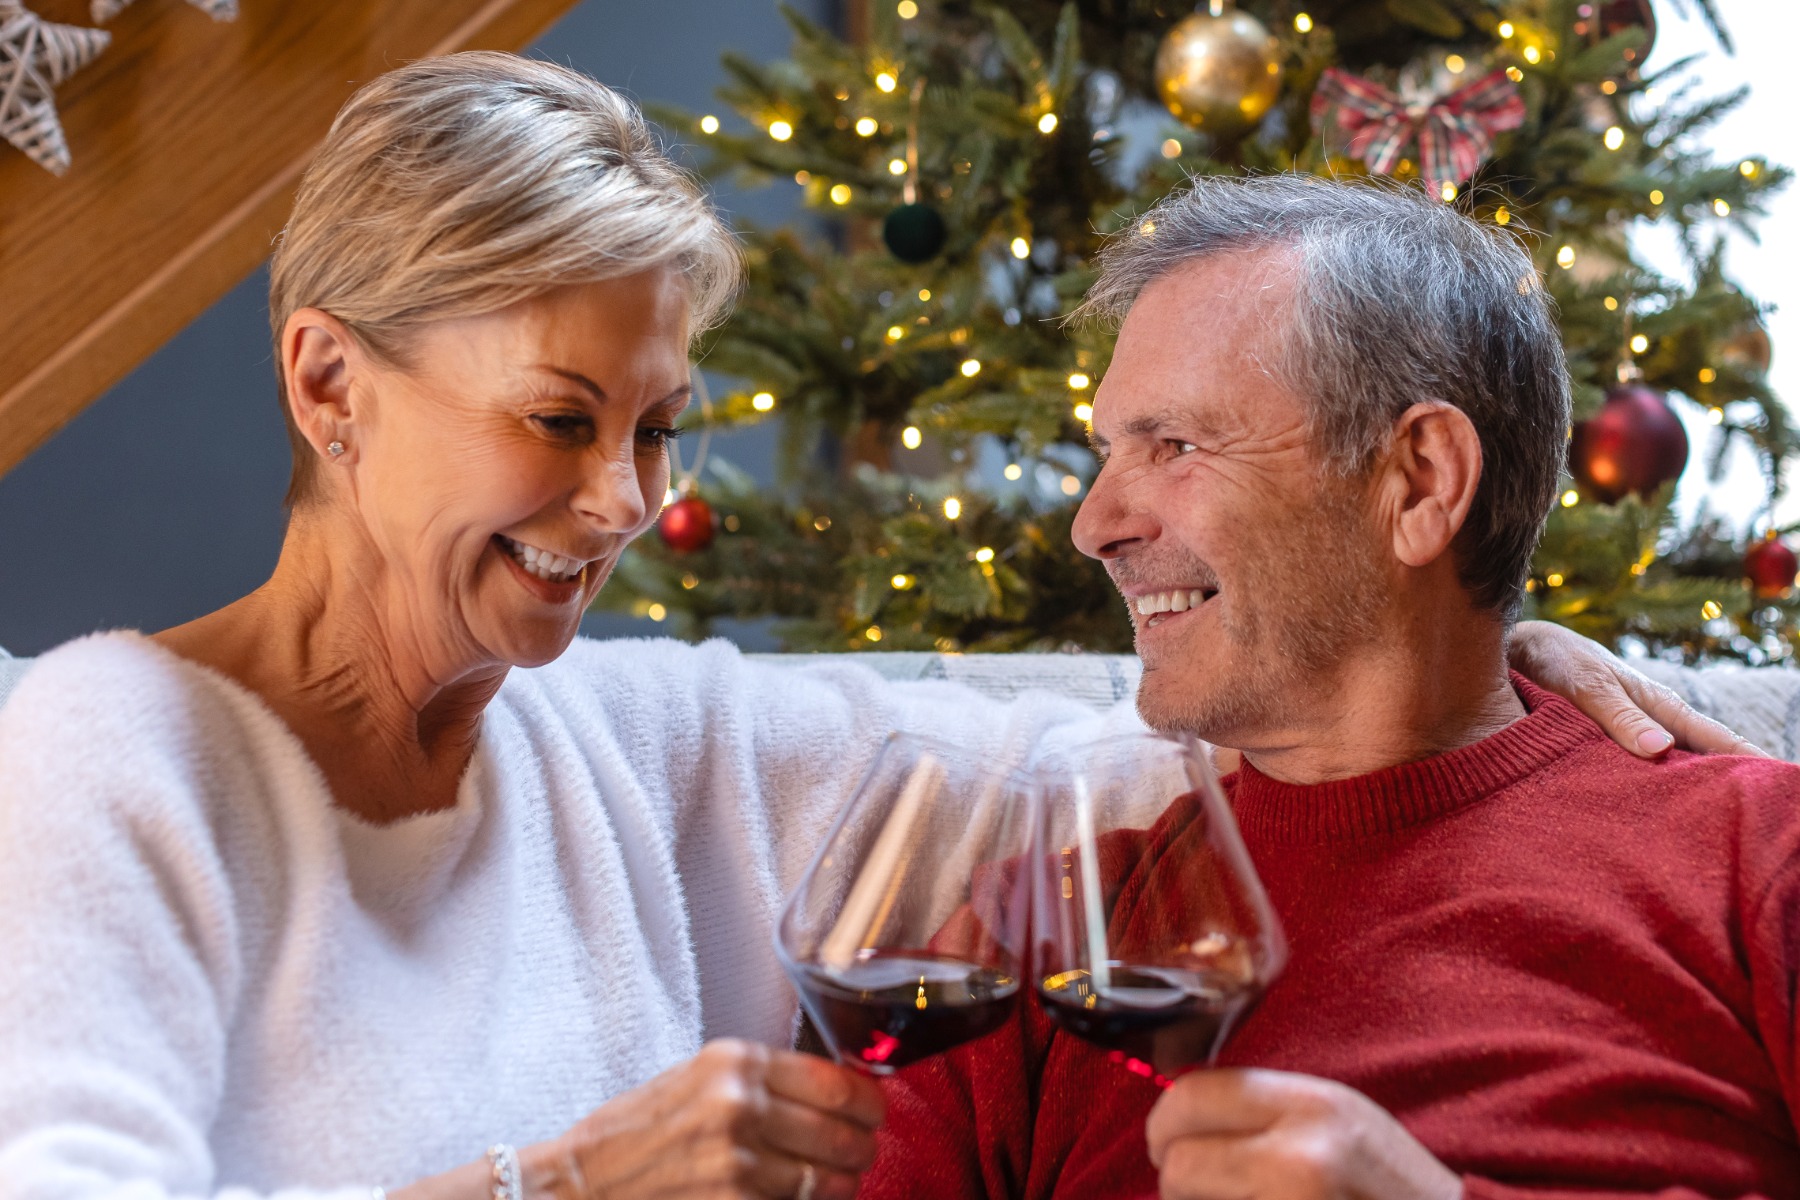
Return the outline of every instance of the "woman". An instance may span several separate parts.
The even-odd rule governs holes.
[[[295,456],[291,523],[271,581],[226,609],[155,636],[102,634],[49,654],[0,716],[0,1181],[16,1197],[391,1194],[398,1200],[705,1195],[851,1197],[881,1108],[867,1079],[786,1050],[795,1006],[767,949],[771,911],[884,734],[901,726],[1012,757],[1080,708],[1044,698],[1001,707],[948,688],[885,686],[862,670],[757,668],[720,644],[575,643],[578,618],[668,486],[666,446],[687,396],[689,338],[719,316],[737,278],[734,244],[699,192],[658,150],[630,104],[577,73],[505,55],[472,54],[414,64],[373,82],[346,105],[305,181],[273,267],[271,300],[280,384]],[[1604,657],[1542,629],[1526,637],[1546,675],[1609,677]]]

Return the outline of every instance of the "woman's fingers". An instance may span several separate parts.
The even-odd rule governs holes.
[[[853,1200],[860,1185],[860,1175],[811,1164],[800,1158],[766,1155],[760,1159],[750,1183],[756,1195],[773,1200],[784,1200],[804,1196],[814,1200]],[[807,1189],[808,1168],[810,1164],[812,1185]]]
[[[1672,735],[1676,746],[1698,753],[1721,753],[1773,757],[1713,718],[1704,716],[1682,701],[1674,691],[1621,664],[1614,670],[1629,700]]]
[[[772,1094],[811,1108],[840,1115],[870,1130],[880,1126],[885,1114],[885,1103],[878,1085],[869,1077],[815,1056],[784,1050],[772,1050],[763,1079]]]
[[[1676,746],[1701,753],[1766,754],[1719,723],[1694,711],[1671,690],[1648,679],[1600,645],[1565,628],[1538,620],[1516,625],[1508,646],[1509,664],[1535,682],[1572,702],[1616,742],[1640,757],[1653,758]]]
[[[770,1149],[848,1173],[860,1173],[872,1163],[875,1155],[875,1137],[872,1130],[859,1123],[778,1097],[772,1097],[764,1120],[763,1135]]]

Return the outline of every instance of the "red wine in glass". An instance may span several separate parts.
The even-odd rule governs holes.
[[[1204,752],[1195,744],[1146,734],[1061,748],[1038,768],[1041,794],[1030,864],[1034,928],[1031,966],[1038,1003],[1055,1025],[1108,1051],[1113,1060],[1162,1083],[1188,1069],[1213,1062],[1236,1024],[1286,962],[1285,942]]]
[[[1244,980],[1214,972],[1153,967],[1111,962],[1107,991],[1098,992],[1088,971],[1057,974],[1038,981],[1037,997],[1047,1015],[1058,1026],[1112,1052],[1119,1062],[1144,1064],[1165,1081],[1192,1065],[1212,1061],[1236,1017],[1255,999],[1255,990]]]
[[[1032,777],[926,739],[894,734],[885,744],[791,895],[776,928],[776,948],[809,1016],[838,1062],[883,1075],[991,1032],[1012,1015],[1020,990],[1028,902],[1023,864],[1031,836]]]
[[[896,1069],[982,1036],[1003,1024],[1012,1011],[1019,988],[1018,979],[997,969],[921,952],[868,951],[843,970],[834,972],[819,965],[802,966],[794,974],[795,983],[816,1026],[841,1058],[873,1072]]]

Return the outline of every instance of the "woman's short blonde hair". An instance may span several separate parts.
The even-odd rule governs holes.
[[[342,108],[301,184],[292,215],[273,256],[270,305],[282,402],[295,455],[288,505],[307,497],[317,458],[294,424],[280,367],[280,339],[289,316],[303,307],[317,307],[344,322],[372,355],[404,365],[409,334],[430,321],[488,313],[563,286],[621,277],[662,265],[676,265],[689,283],[692,327],[697,333],[721,321],[742,277],[738,245],[695,180],[664,153],[634,103],[588,76],[554,64],[497,52],[466,52],[413,63],[383,75],[360,89]]]

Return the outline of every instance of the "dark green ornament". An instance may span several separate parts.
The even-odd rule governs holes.
[[[883,241],[896,258],[908,263],[923,263],[935,257],[943,248],[947,240],[948,231],[943,216],[933,207],[924,203],[909,203],[893,209],[885,217],[882,228]]]

